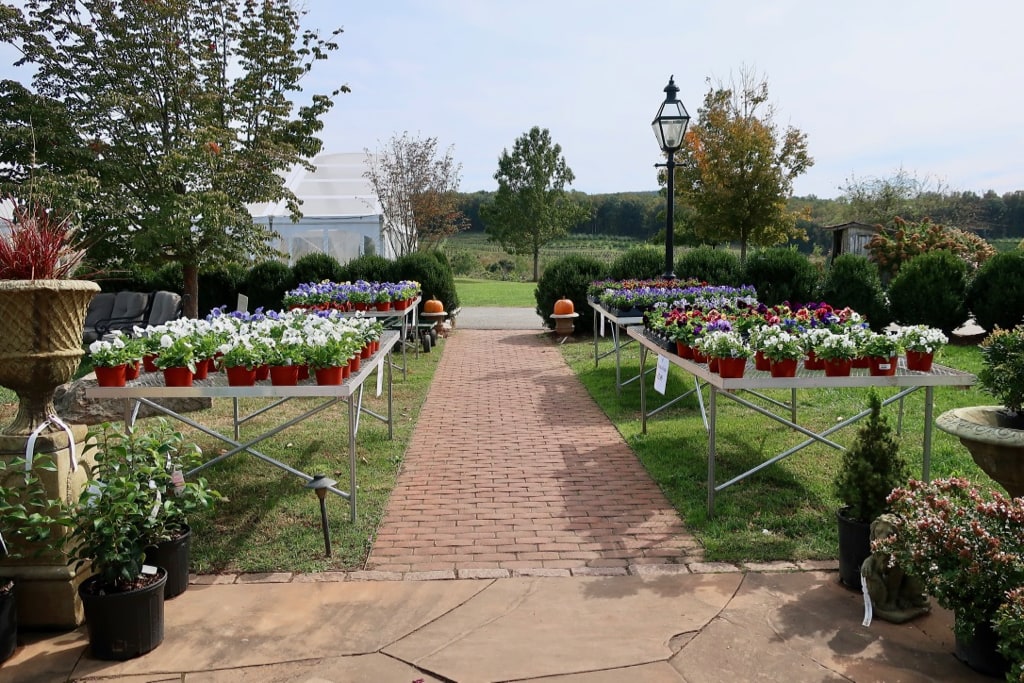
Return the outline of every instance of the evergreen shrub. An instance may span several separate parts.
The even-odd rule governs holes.
[[[334,256],[321,252],[311,252],[297,259],[292,266],[292,271],[294,279],[297,284],[316,283],[326,280],[337,282],[342,282],[342,266]]]
[[[983,264],[977,272],[967,291],[967,305],[978,325],[990,332],[997,328],[1010,329],[1024,321],[1024,251],[1016,250],[995,255]]]
[[[665,265],[664,250],[649,246],[638,246],[629,249],[618,256],[611,264],[609,270],[609,277],[614,280],[643,279],[653,279],[658,278],[664,273]]]
[[[232,311],[236,308],[238,294],[245,285],[248,273],[245,267],[239,264],[231,263],[200,271],[198,279],[198,317],[204,317],[214,308],[227,305],[227,310]]]
[[[353,282],[359,280],[370,282],[389,282],[404,279],[394,276],[394,263],[379,255],[373,254],[365,254],[342,265],[339,277],[339,282]]]
[[[400,257],[394,261],[391,277],[395,280],[412,280],[420,283],[422,293],[421,310],[424,301],[433,297],[442,301],[445,311],[451,312],[458,308],[459,302],[452,270],[443,254],[436,252],[414,252]]]
[[[590,257],[579,255],[568,255],[546,265],[543,275],[539,279],[535,293],[537,304],[536,311],[549,328],[554,328],[554,321],[550,318],[556,301],[564,297],[573,301],[575,310],[580,315],[575,320],[575,334],[590,334],[593,329],[593,310],[587,303],[587,291],[591,282],[608,278],[608,270],[602,262]]]
[[[940,329],[948,336],[966,321],[968,315],[966,301],[968,265],[960,258],[945,249],[922,254],[905,263],[890,284],[888,292],[893,319],[902,325],[922,324]]]
[[[706,282],[710,285],[719,285],[738,286],[743,284],[743,267],[738,257],[731,251],[724,249],[716,249],[708,245],[704,245],[687,251],[677,261],[675,271],[680,278],[693,278]]]
[[[248,310],[251,312],[261,307],[265,310],[281,310],[284,293],[296,286],[292,270],[288,265],[276,260],[267,260],[257,264],[249,271],[245,284],[243,293],[248,296]]]
[[[786,248],[772,248],[756,252],[748,257],[745,268],[745,283],[755,286],[760,301],[768,306],[772,306],[785,302],[797,305],[811,301],[818,290],[819,274],[818,269],[802,254],[795,250]]]
[[[893,321],[877,267],[865,256],[858,254],[843,254],[838,256],[826,271],[821,285],[820,298],[835,307],[840,308],[848,306],[865,316],[873,331],[879,332]]]

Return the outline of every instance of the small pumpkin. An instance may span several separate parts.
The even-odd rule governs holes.
[[[432,314],[443,313],[444,311],[443,303],[435,297],[432,298],[424,302],[423,308],[423,312]]]
[[[574,305],[572,301],[564,296],[555,302],[553,311],[555,315],[570,315],[574,313]]]

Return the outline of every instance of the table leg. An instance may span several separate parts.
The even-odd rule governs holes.
[[[593,339],[595,368],[598,368],[599,358],[599,331],[598,326],[603,323],[598,312],[595,309],[593,317]]]
[[[615,356],[615,379],[617,396],[621,394],[621,362],[619,338],[619,326],[613,323],[611,327],[612,329],[612,337]],[[643,372],[641,368],[641,384]]]
[[[387,380],[387,402],[388,418],[387,422],[388,426],[388,436],[389,440],[393,439],[393,377],[391,364],[384,359],[382,362],[384,362],[386,366]]]
[[[708,517],[712,517],[714,513],[716,478],[716,440],[717,406],[717,391],[714,386],[710,386],[709,397],[708,461],[707,504]]]
[[[351,396],[348,401],[348,421],[349,469],[350,473],[349,492],[350,516],[350,522],[354,524],[356,521],[357,512],[356,507],[356,465],[357,461],[356,448],[356,418],[359,409],[356,407],[356,403]]]
[[[647,422],[648,414],[646,408],[646,384],[644,380],[644,374],[646,362],[648,354],[648,350],[646,346],[640,345],[640,393],[642,424],[642,433],[647,434]]]

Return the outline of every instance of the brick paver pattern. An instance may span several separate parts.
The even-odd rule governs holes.
[[[586,391],[549,338],[534,331],[460,330],[449,338],[409,445],[405,462],[369,556],[365,569],[389,572],[554,569],[592,568],[595,573],[652,564],[701,562],[704,553],[620,435]]]

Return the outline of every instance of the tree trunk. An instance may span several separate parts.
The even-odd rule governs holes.
[[[183,283],[184,287],[183,298],[183,316],[194,319],[198,317],[198,269],[196,265],[192,264],[183,264]]]
[[[539,279],[539,248],[535,248],[533,252],[533,281],[538,283]]]

